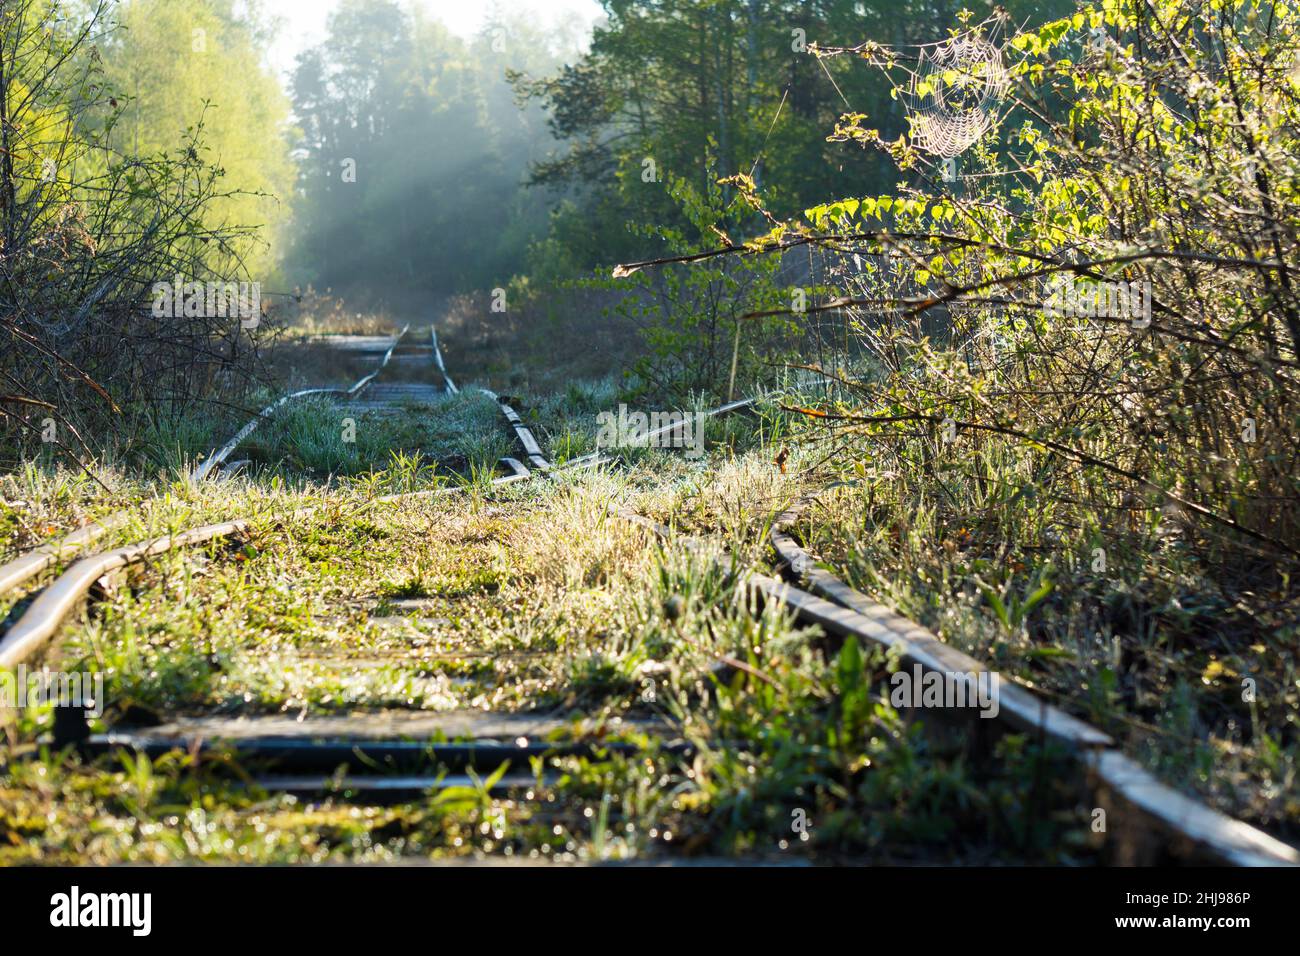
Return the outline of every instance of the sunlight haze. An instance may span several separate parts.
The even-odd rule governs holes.
[[[576,16],[585,27],[603,15],[599,3],[594,0],[501,0],[497,2],[483,2],[479,0],[411,0],[412,4],[422,8],[444,23],[454,32],[463,36],[473,35],[495,7],[505,11],[531,11],[547,22],[557,22]],[[341,4],[342,0],[264,0],[264,9],[270,16],[280,18],[282,24],[269,53],[269,58],[276,71],[282,73],[291,70],[298,53],[324,38],[328,16]]]

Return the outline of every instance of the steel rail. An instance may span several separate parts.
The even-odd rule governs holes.
[[[396,348],[409,329],[408,325],[397,333],[377,368],[349,388],[332,387],[314,388],[299,390],[284,396],[262,410],[211,456],[195,467],[190,476],[192,482],[202,482],[216,469],[267,419],[288,402],[308,396],[330,394],[353,398],[371,384],[378,375],[387,367]]]
[[[481,393],[495,401],[515,433],[531,465],[544,473],[550,471],[552,467],[551,463],[546,459],[538,442],[516,411],[501,397],[489,389],[479,388]]]
[[[1111,737],[1035,697],[1027,690],[999,676],[999,721],[1059,744],[1080,763],[1103,799],[1107,793],[1135,810],[1169,838],[1169,844],[1217,864],[1237,866],[1300,866],[1300,851],[1247,824],[1219,812],[1163,784],[1150,773],[1117,750]],[[740,574],[736,582],[749,593],[791,609],[800,621],[820,627],[828,636],[843,640],[849,637],[897,651],[904,659],[946,676],[994,672],[941,641],[937,636],[816,567],[816,558],[801,548],[785,530],[798,512],[791,509],[779,517],[769,537],[778,557],[809,584],[809,591],[761,573]],[[672,540],[730,573],[732,569],[723,565],[718,548],[696,538],[676,534],[673,529],[625,509],[615,511],[621,517],[665,541]],[[1113,812],[1110,819],[1124,819]]]
[[[557,468],[546,459],[534,437],[515,410],[492,391],[482,388],[482,393],[498,402],[508,420],[514,429],[530,460],[538,470],[545,472],[588,468],[611,462],[600,450],[568,461]],[[702,417],[710,418],[728,414],[754,405],[757,401],[751,398],[731,402],[719,407],[701,412]],[[674,423],[649,432],[638,440],[647,447],[657,438],[679,431],[682,427],[682,423]]]
[[[15,559],[0,567],[0,596],[5,595],[46,570],[63,558],[72,556],[106,535],[110,531],[122,526],[131,517],[129,512],[119,511],[69,534],[57,541],[42,545],[26,552]]]
[[[0,641],[0,668],[15,668],[46,643],[55,633],[76,602],[87,593],[97,580],[112,571],[178,547],[185,547],[227,537],[243,530],[251,524],[251,519],[243,518],[190,530],[177,535],[167,535],[79,560],[40,595]]]
[[[756,405],[756,399],[750,398],[731,402],[719,407],[699,413],[707,418],[716,417]],[[682,426],[680,422],[659,428],[650,432],[640,438],[640,444],[647,447],[656,439],[680,430]],[[606,460],[600,450],[569,461],[565,467],[577,467],[589,461],[600,459]]]
[[[1122,753],[1111,737],[1033,695],[1029,690],[999,674],[999,719],[1065,746],[1078,759],[1100,789],[1141,813],[1162,831],[1197,848],[1216,863],[1240,866],[1300,866],[1300,851],[1243,822],[1234,819],[1160,782],[1155,776]],[[802,618],[821,625],[828,633],[865,639],[886,648],[897,648],[905,658],[926,670],[948,675],[972,675],[982,672],[997,673],[940,640],[935,634],[854,589],[819,566],[816,558],[797,543],[789,531],[812,499],[805,498],[778,517],[768,536],[777,557],[809,588],[807,592],[759,575],[749,576],[750,586],[792,607]]]
[[[460,392],[448,373],[440,347],[437,335],[436,324],[431,323],[431,341],[436,365],[446,384],[448,393],[454,395]]]
[[[51,567],[63,558],[76,554],[126,523],[131,517],[130,511],[119,511],[79,529],[58,540],[34,548],[0,567],[0,596],[7,594]],[[396,335],[379,368],[349,388],[326,388],[301,390],[286,396],[264,409],[211,458],[197,466],[191,473],[191,481],[203,481],[217,467],[255,430],[262,421],[289,400],[315,394],[343,394],[352,397],[367,387],[389,362],[396,347],[408,330],[408,326]],[[441,355],[438,360],[441,367]]]
[[[896,648],[909,663],[920,664],[924,670],[970,676],[968,682],[974,690],[975,674],[996,672],[943,641],[930,631],[849,586],[818,566],[815,558],[801,549],[786,530],[801,513],[793,508],[780,515],[769,533],[769,539],[777,555],[806,586],[809,593],[851,610],[872,623],[868,635],[872,641],[891,649]],[[1007,720],[1019,729],[1034,732],[1054,742],[1073,748],[1110,747],[1114,742],[1108,735],[1046,703],[1016,683],[1001,676],[999,683],[1001,709],[1007,712]]]

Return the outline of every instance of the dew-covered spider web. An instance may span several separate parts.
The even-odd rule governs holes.
[[[914,71],[909,71],[910,81],[906,89],[900,92],[907,104],[913,143],[918,149],[945,158],[956,157],[972,146],[990,129],[997,119],[999,104],[1009,85],[1008,72],[1003,59],[1002,36],[1003,18],[994,17],[980,25],[941,42],[920,47]]]

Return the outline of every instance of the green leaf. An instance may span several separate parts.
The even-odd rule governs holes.
[[[1022,621],[1029,613],[1034,608],[1053,592],[1055,583],[1051,580],[1045,580],[1038,589],[1033,592],[1024,603],[1020,610],[1020,617]]]
[[[998,621],[1008,630],[1012,630],[1012,624],[1008,610],[1000,595],[991,587],[977,579],[976,584],[982,594],[991,606]]]

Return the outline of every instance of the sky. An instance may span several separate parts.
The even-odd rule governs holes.
[[[292,67],[297,53],[324,39],[326,21],[330,12],[339,5],[340,0],[264,0],[263,7],[269,13],[283,19],[283,30],[270,52],[272,64],[279,72],[288,72]],[[492,6],[491,0],[404,0],[423,7],[445,23],[452,30],[463,35],[472,35],[481,24]],[[501,5],[506,8],[520,6],[537,11],[546,21],[575,14],[592,23],[603,13],[595,0],[502,0]]]

